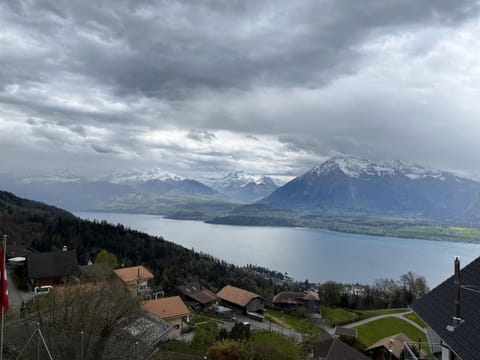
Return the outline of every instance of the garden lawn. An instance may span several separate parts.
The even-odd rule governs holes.
[[[423,328],[425,328],[427,327],[426,323],[421,320],[416,314],[412,312],[406,315],[403,315],[407,318],[413,321]]]
[[[368,310],[353,310],[341,308],[334,308],[323,306],[321,308],[321,313],[323,318],[329,320],[332,326],[341,325],[350,323],[373,317],[380,315],[401,313],[409,310],[406,308],[390,309]]]
[[[321,333],[323,330],[311,324],[308,318],[299,317],[289,314],[275,310],[271,310],[269,309],[267,313],[267,317],[278,324],[285,324],[299,332],[306,335],[315,335]]]
[[[386,317],[357,327],[358,333],[358,341],[366,348],[370,346],[379,340],[388,336],[391,336],[399,333],[403,333],[413,341],[417,342],[420,338],[422,342],[427,342],[426,334],[407,322],[399,318],[393,317]]]
[[[256,355],[256,359],[294,360],[300,360],[302,357],[300,348],[292,339],[280,334],[272,332],[259,332],[253,331],[251,333],[251,337],[250,341]]]

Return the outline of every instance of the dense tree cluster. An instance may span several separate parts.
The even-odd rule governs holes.
[[[324,306],[341,307],[355,309],[369,309],[396,308],[405,307],[409,305],[416,299],[426,294],[429,289],[425,277],[409,272],[400,277],[398,281],[388,278],[375,279],[372,286],[364,285],[355,286],[364,290],[361,294],[353,294],[347,291],[348,286],[334,282],[327,282],[321,285],[319,291],[319,296]]]
[[[187,281],[198,280],[213,291],[217,291],[228,284],[247,289],[263,296],[267,299],[271,299],[275,293],[283,289],[274,284],[271,280],[259,274],[255,274],[250,270],[232,265],[208,255],[192,251],[163,239],[130,229],[120,224],[114,225],[105,222],[89,221],[80,219],[65,211],[39,203],[20,199],[8,193],[0,192],[0,233],[9,235],[9,241],[29,246],[39,251],[61,250],[63,246],[76,250],[80,264],[85,264],[90,260],[94,262],[100,254],[100,261],[114,262],[114,257],[122,266],[145,265],[154,273],[156,282],[161,283],[168,293],[177,285]],[[107,253],[100,252],[103,248]]]

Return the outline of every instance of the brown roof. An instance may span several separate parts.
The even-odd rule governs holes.
[[[228,285],[221,290],[216,295],[225,301],[244,307],[254,298],[260,298],[260,296],[256,294],[236,287]]]
[[[317,293],[313,291],[297,292],[283,291],[274,296],[272,303],[281,304],[299,304],[304,302],[302,301],[319,301],[319,297]]]
[[[162,319],[167,319],[190,315],[190,311],[178,295],[173,297],[170,297],[153,300],[149,300],[142,303],[142,309]]]
[[[304,294],[304,300],[313,301],[320,301],[318,292],[314,291],[305,291]]]
[[[118,269],[114,270],[114,271],[118,277],[119,276],[124,282],[128,283],[139,280],[146,280],[153,279],[154,275],[148,270],[143,266],[139,265],[141,266],[137,266],[131,267]]]
[[[176,287],[186,296],[194,300],[203,305],[213,302],[218,301],[218,296],[209,290],[201,286],[199,282],[192,282],[187,284]]]
[[[382,347],[386,348],[394,356],[398,359],[400,359],[401,353],[405,348],[404,342],[412,342],[412,340],[408,338],[404,333],[400,333],[395,335],[386,337],[378,341],[374,344],[366,349],[365,351],[367,351]]]
[[[274,296],[272,303],[290,304],[299,304],[303,298],[305,293],[301,292],[300,292],[283,291]]]

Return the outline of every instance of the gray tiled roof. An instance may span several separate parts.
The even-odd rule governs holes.
[[[452,332],[447,330],[447,325],[451,325],[454,310],[453,299],[454,294],[453,279],[454,275],[435,288],[423,297],[410,306],[458,356],[463,360],[480,359],[480,293],[468,290],[462,288],[460,292],[460,317],[465,321]],[[460,280],[462,285],[475,285],[480,286],[480,258],[478,258],[460,271]],[[453,261],[452,263],[452,274],[453,272]]]

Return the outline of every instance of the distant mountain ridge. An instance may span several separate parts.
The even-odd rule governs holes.
[[[226,195],[237,201],[246,202],[253,202],[262,198],[270,194],[279,187],[272,178],[267,176],[249,174],[242,171],[238,171],[229,174],[223,177],[206,179],[205,182],[217,191]]]
[[[260,202],[278,208],[299,208],[362,212],[376,214],[406,214],[423,216],[438,219],[446,219],[464,217],[473,218],[478,216],[473,209],[479,208],[480,190],[480,183],[445,172],[414,164],[410,164],[400,161],[381,162],[377,163],[362,158],[343,156],[335,156],[281,187]]]

